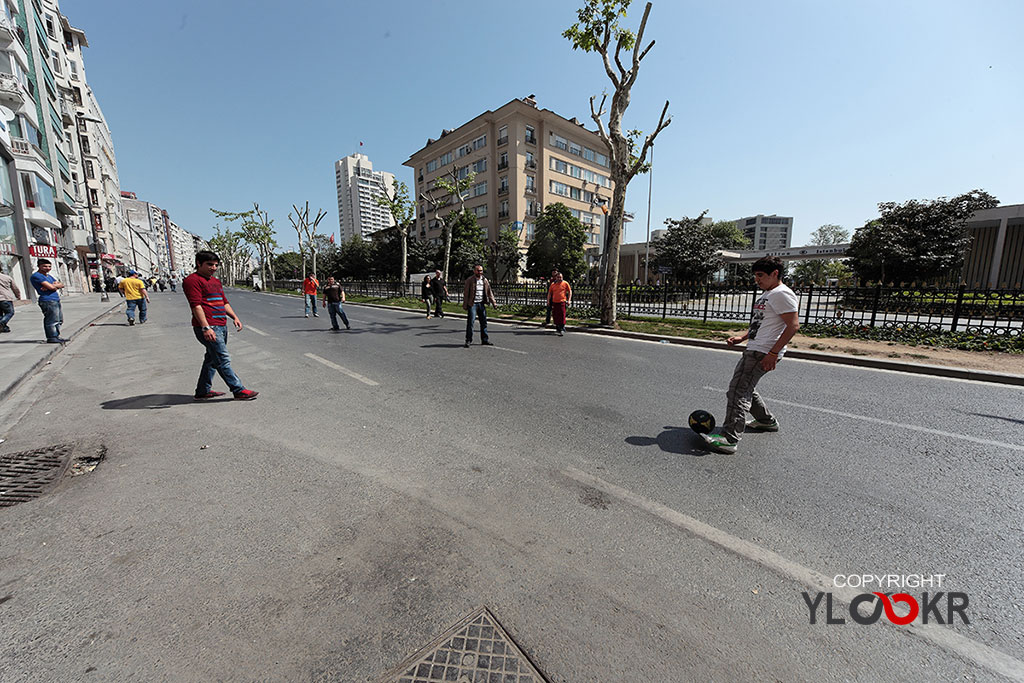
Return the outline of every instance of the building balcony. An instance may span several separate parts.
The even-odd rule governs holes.
[[[0,48],[7,48],[14,42],[20,42],[19,29],[5,14],[0,13]]]
[[[37,162],[45,166],[46,163],[41,150],[35,144],[31,143],[27,140],[20,138],[12,137],[11,142],[12,152],[17,156],[25,157]]]
[[[7,103],[17,107],[25,103],[27,96],[25,89],[17,78],[12,75],[4,73],[0,73],[0,103]]]
[[[535,145],[537,141],[536,137],[533,135],[529,135],[525,137],[525,142],[529,144],[533,144]]]
[[[498,218],[501,219],[506,218],[510,215],[508,211],[499,211],[498,214]]]
[[[505,135],[507,136],[499,137],[497,141],[497,145],[500,146],[507,144],[509,139],[507,135]]]
[[[528,209],[525,214],[526,218],[533,217],[538,217],[541,212],[540,210],[535,208],[536,209]]]
[[[527,186],[525,189],[525,194],[530,195],[536,195],[536,188],[532,186]]]
[[[75,123],[75,117],[71,107],[67,101],[62,96],[59,100],[59,110],[62,121],[65,125],[70,126]]]
[[[536,169],[537,165],[537,164],[536,160],[527,160],[525,163],[525,168],[530,169]]]
[[[497,170],[502,170],[507,169],[509,165],[507,161],[503,162],[499,162],[497,166]]]
[[[506,186],[502,186],[498,188],[497,193],[499,196],[506,195],[509,193],[509,188]]]

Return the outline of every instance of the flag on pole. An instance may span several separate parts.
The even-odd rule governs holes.
[[[332,232],[329,240],[331,244],[334,244],[335,242],[335,237],[333,232]]]
[[[363,146],[363,142],[361,140],[359,144],[360,146],[361,147]]]

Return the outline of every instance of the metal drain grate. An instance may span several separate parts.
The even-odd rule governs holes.
[[[0,454],[0,507],[10,506],[39,497],[50,485],[61,477],[66,468],[73,449],[71,445],[58,445],[45,448],[8,454]]]
[[[440,682],[469,683],[546,683],[545,679],[518,647],[486,608],[479,608],[380,679],[378,683],[436,683]]]

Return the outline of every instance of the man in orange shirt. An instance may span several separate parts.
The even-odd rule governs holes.
[[[553,315],[556,331],[559,336],[563,336],[566,320],[566,315],[567,309],[571,301],[572,292],[570,284],[565,282],[561,273],[557,270],[553,272],[553,281],[549,287],[548,298],[548,303]]]
[[[310,273],[303,282],[303,289],[305,304],[305,317],[308,318],[312,308],[313,317],[318,317],[316,302],[319,283],[317,279]]]

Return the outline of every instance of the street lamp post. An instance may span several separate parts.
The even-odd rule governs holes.
[[[650,240],[651,201],[653,181],[653,167],[654,147],[652,143],[651,150],[651,164],[649,172],[649,193],[648,202],[647,225],[647,234],[645,258],[645,274],[644,283],[646,284],[649,280],[649,262]]]
[[[93,212],[91,198],[89,194],[89,189],[86,182],[86,201],[91,225],[94,247],[96,255],[98,282],[100,286],[101,302],[108,302],[109,298],[106,287],[102,262],[102,255],[103,251],[98,234],[95,216]],[[99,122],[99,120],[87,117],[76,111],[76,119],[80,122],[88,121]]]

